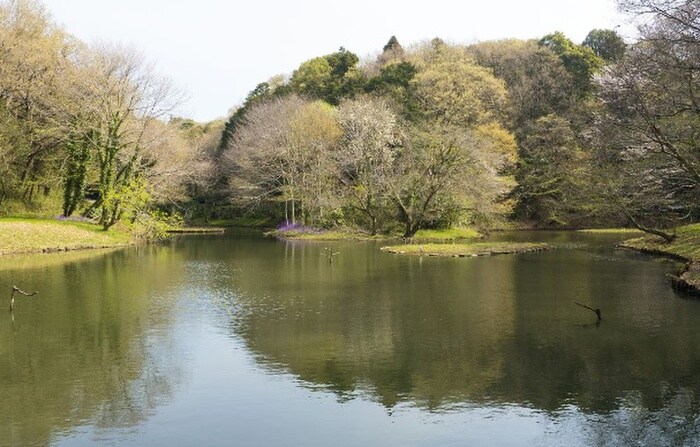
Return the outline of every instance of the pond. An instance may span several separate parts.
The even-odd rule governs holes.
[[[539,232],[502,235],[498,238],[551,242],[555,249],[541,253],[473,258],[404,257],[381,252],[377,243],[283,242],[247,235],[181,237],[163,245],[106,252],[0,257],[0,293],[9,296],[12,285],[40,292],[36,297],[18,297],[14,313],[0,312],[0,446],[233,446],[461,446],[465,445],[538,446],[699,445],[700,434],[700,303],[674,294],[665,276],[678,267],[672,262],[613,248],[620,236]],[[596,315],[573,302],[601,308],[603,320],[597,323]],[[328,251],[338,252],[329,263]]]

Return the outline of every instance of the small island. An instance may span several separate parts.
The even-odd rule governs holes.
[[[541,243],[492,242],[481,242],[477,243],[445,244],[414,244],[390,246],[382,247],[381,250],[386,252],[403,255],[433,256],[450,257],[473,257],[506,254],[529,253],[543,251],[551,248],[549,244]]]

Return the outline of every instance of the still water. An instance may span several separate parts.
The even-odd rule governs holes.
[[[557,248],[544,253],[473,258],[431,258],[403,257],[380,252],[376,243],[288,243],[251,236],[211,236],[179,238],[165,245],[116,251],[4,257],[0,259],[0,293],[8,302],[11,285],[40,292],[35,298],[18,297],[14,313],[0,312],[0,446],[468,446],[644,446],[700,445],[700,303],[674,294],[664,276],[675,268],[674,263],[613,248],[617,237],[568,233],[521,233],[500,238],[551,241]],[[602,308],[603,321],[597,325],[594,313],[574,305],[575,301]],[[327,248],[340,253],[329,263]]]

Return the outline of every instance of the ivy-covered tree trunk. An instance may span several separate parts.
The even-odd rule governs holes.
[[[100,212],[99,224],[106,230],[114,224],[111,223],[113,212],[115,196],[115,170],[116,156],[118,152],[118,139],[117,132],[118,126],[115,130],[114,125],[110,125],[105,143],[99,150],[100,154],[100,179],[99,188],[100,194],[98,208]]]
[[[85,188],[87,180],[88,166],[90,158],[90,143],[88,138],[82,138],[78,139],[73,139],[67,144],[68,158],[65,170],[64,192],[63,213],[65,217],[71,216],[77,209],[83,201],[85,197]]]

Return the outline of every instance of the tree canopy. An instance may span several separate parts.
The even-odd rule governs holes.
[[[60,210],[66,217],[76,213],[95,219],[106,229],[128,216],[131,221],[150,221],[154,210],[168,199],[184,200],[183,195],[173,194],[196,175],[191,163],[196,157],[194,146],[187,144],[174,129],[169,129],[165,119],[179,99],[177,90],[134,50],[117,46],[84,44],[54,24],[40,3],[29,0],[15,0],[0,3],[0,151],[0,203],[18,203],[27,207],[38,206],[45,201],[59,201],[57,192],[62,190]]]
[[[558,31],[534,40],[513,39],[462,45],[436,39],[404,47],[394,35],[372,56],[363,60],[345,48],[301,62],[290,75],[278,75],[256,85],[227,119],[205,124],[171,115],[180,93],[135,50],[121,46],[84,44],[57,25],[35,0],[8,0],[0,4],[0,208],[5,215],[21,209],[94,219],[106,229],[120,222],[149,222],[169,213],[208,219],[256,212],[272,221],[325,227],[353,226],[371,233],[398,233],[409,237],[422,228],[456,225],[484,225],[506,218],[522,220],[537,226],[632,225],[670,237],[662,228],[700,219],[697,197],[700,189],[698,98],[700,24],[698,3],[679,0],[619,0],[620,6],[639,27],[638,37],[625,42],[615,30],[593,29],[579,45]]]
[[[696,200],[700,191],[700,135],[699,104],[700,74],[697,62],[700,58],[700,6],[695,2],[638,0],[621,3],[632,13],[651,16],[641,27],[639,40],[629,47],[620,61],[609,67],[599,79],[601,101],[604,107],[599,121],[601,162],[604,171],[610,174],[605,182],[608,200],[639,227],[664,226],[680,219],[695,221],[699,216],[700,210]]]

